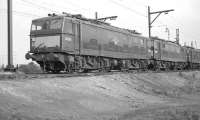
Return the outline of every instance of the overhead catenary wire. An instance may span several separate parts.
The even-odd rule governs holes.
[[[189,41],[193,42],[191,41],[196,41],[197,39],[200,40],[200,37],[196,35],[192,32],[190,32],[190,36],[192,40]],[[173,20],[174,21],[178,24],[181,24],[178,26],[184,26],[184,23],[180,20],[178,18],[174,18],[172,15],[171,17]]]
[[[83,10],[89,12],[93,12],[94,14],[94,11],[88,8],[83,7],[80,5],[74,3],[70,1],[63,0],[61,0],[67,4],[70,4],[75,7],[78,7],[78,9]]]
[[[43,17],[35,14],[34,14],[26,12],[19,11],[15,10],[12,10],[15,16],[16,14],[21,15],[27,17]],[[5,14],[7,14],[6,10],[7,12],[7,9],[0,9],[0,13],[1,12]]]
[[[21,19],[23,15],[23,17],[26,17],[31,18],[42,17],[38,15],[25,12],[18,11],[16,10],[12,10],[14,16],[16,15],[20,17]],[[6,53],[6,51],[0,51],[0,67],[1,67],[7,63],[6,61],[6,57],[8,56]],[[6,49],[6,42],[3,40],[7,37],[4,36],[4,37],[1,35],[0,36],[2,36],[2,41],[0,45],[0,47]],[[7,9],[0,9],[1,16],[7,15]],[[14,50],[13,57],[14,61],[16,61],[17,57],[18,59],[18,54],[14,53],[16,52]],[[3,19],[7,19],[4,17],[2,17],[2,22],[3,21],[4,21]],[[1,31],[4,31],[5,30],[4,26],[2,30],[0,30]],[[0,34],[5,34],[2,32],[1,32]],[[17,65],[15,63],[13,64]]]
[[[42,17],[44,16],[40,16],[35,14],[23,12],[19,11],[13,10],[14,13],[19,14],[20,14],[26,17],[26,16],[31,17]]]
[[[128,0],[140,6],[147,8],[148,6],[148,5],[134,0]],[[119,0],[117,1],[121,1],[121,2],[126,0]]]
[[[84,8],[79,5],[73,3],[68,1],[63,1],[67,4],[65,5],[70,5],[75,6],[77,7],[69,7],[69,8],[65,6],[57,4],[54,3],[54,4],[40,0],[42,1],[38,2],[36,3],[38,4],[28,1],[30,0],[19,0],[21,1],[21,5],[22,3],[30,6],[33,7],[45,10],[45,11],[52,12],[58,14],[60,14],[64,11],[70,8],[70,11],[74,11],[76,13],[80,13],[80,11],[84,11],[93,13],[96,11],[92,11],[91,9]],[[62,12],[58,12],[60,11],[62,10]],[[53,10],[52,8],[53,5]],[[74,8],[79,8],[77,9]],[[56,9],[58,10],[55,10]]]
[[[31,2],[27,0],[20,0],[23,2],[36,7],[40,9],[47,10],[45,11],[49,11],[59,14],[61,13],[58,11],[53,10],[44,6],[37,4],[33,2]]]
[[[110,2],[114,4],[127,10],[133,13],[143,17],[147,18],[148,16],[138,11],[123,4],[115,1],[113,0],[109,0]],[[164,22],[160,20],[159,20],[158,23],[161,23],[163,26]],[[148,6],[146,5],[140,5],[146,8],[146,10]]]
[[[70,7],[70,12],[71,11],[75,11],[74,12],[80,13],[80,11],[82,11],[94,13],[96,11],[92,11],[91,9],[84,8],[79,5],[73,3],[68,1],[64,1],[62,2],[66,3],[67,6],[72,6],[74,7]],[[48,6],[51,5],[49,6],[54,6],[54,8],[59,9],[61,9],[62,7],[63,11],[64,11],[69,9],[69,8],[65,6],[64,7],[62,3],[62,5],[58,4],[54,4],[47,2],[41,1],[42,3]]]
[[[180,19],[179,20],[177,16],[176,18],[172,16],[169,17],[171,18],[170,21],[172,18],[173,21],[169,23],[173,24],[173,27],[176,26],[175,28],[177,29],[178,27],[179,29],[185,25]],[[190,34],[187,39],[186,38],[184,39],[187,40],[187,42],[191,42],[187,45],[191,45],[189,44],[197,40],[200,40],[200,37],[195,34],[194,32],[190,32],[189,34]],[[182,34],[184,34],[184,30],[180,30],[182,31]],[[195,43],[197,49],[198,44],[197,46],[197,43]],[[185,40],[184,42],[185,45],[186,43],[186,42]],[[189,41],[188,39],[189,37]]]
[[[110,2],[125,9],[130,11],[138,15],[143,17],[147,17],[147,15],[144,15],[144,14],[133,9],[128,7],[128,6],[125,5],[120,3],[113,0],[109,0]]]

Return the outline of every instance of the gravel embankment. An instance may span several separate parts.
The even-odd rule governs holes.
[[[168,73],[144,73],[138,74],[124,73],[120,73],[112,75],[94,76],[83,77],[57,78],[40,78],[22,79],[19,74],[15,77],[17,75],[9,74],[0,74],[0,120],[67,120],[112,120],[125,119],[129,120],[140,119],[155,119],[162,120],[175,119],[182,120],[184,119],[197,120],[200,114],[200,95],[200,72],[194,71],[192,72],[186,72],[178,73],[180,72]]]

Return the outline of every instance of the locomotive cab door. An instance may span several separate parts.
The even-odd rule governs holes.
[[[160,60],[161,58],[161,45],[159,41],[155,40],[154,41],[154,57],[156,60]]]
[[[65,19],[63,32],[62,41],[62,50],[68,52],[66,53],[75,54],[79,54],[80,52],[80,24],[79,22],[66,19]]]
[[[80,53],[80,45],[81,41],[80,43],[81,38],[80,33],[80,23],[78,22],[73,22],[73,26],[74,38],[74,53],[79,55]]]
[[[64,21],[64,25],[62,39],[62,50],[68,53],[73,54],[74,52],[74,44],[75,38],[74,29],[73,25],[74,27],[72,20],[65,19]]]

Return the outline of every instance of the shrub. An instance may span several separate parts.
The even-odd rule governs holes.
[[[19,65],[18,70],[18,71],[26,73],[42,73],[42,71],[38,65],[33,62],[31,62],[27,64]]]
[[[0,65],[0,72],[4,71],[4,65]]]

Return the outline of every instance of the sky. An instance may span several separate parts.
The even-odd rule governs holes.
[[[98,17],[114,16],[118,16],[117,20],[112,21],[108,21],[111,25],[123,28],[125,28],[139,31],[144,36],[148,36],[148,31],[147,6],[151,6],[151,12],[156,11],[172,9],[176,10],[167,14],[163,14],[153,23],[152,32],[152,36],[158,36],[159,38],[168,39],[168,34],[165,29],[168,28],[170,33],[170,40],[175,42],[175,32],[178,27],[180,30],[180,42],[183,46],[184,44],[191,45],[192,40],[194,47],[200,48],[200,17],[198,12],[200,11],[200,0],[13,0],[13,40],[14,64],[22,64],[30,62],[25,59],[25,55],[29,50],[30,43],[29,38],[31,22],[34,19],[42,17],[46,17],[48,13],[55,13],[59,14],[65,12],[75,14],[81,14],[86,17],[91,18],[95,18],[95,12],[98,12]],[[0,64],[7,64],[7,0],[0,0]],[[152,16],[152,18],[156,16]]]

